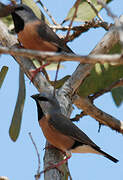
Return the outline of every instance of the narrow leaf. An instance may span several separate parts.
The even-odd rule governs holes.
[[[116,106],[120,106],[123,101],[123,87],[120,87],[112,89],[112,96],[114,101],[116,105]]]
[[[112,83],[120,79],[121,78],[123,78],[123,65],[117,66],[113,66],[109,65],[109,66],[110,67],[101,65],[101,69],[100,73],[97,73],[95,68],[93,68],[90,74],[84,81],[80,86],[78,90],[79,95],[82,96],[87,96],[95,93],[110,86]]]
[[[0,88],[1,88],[4,80],[8,71],[8,67],[7,66],[3,66],[0,72]]]
[[[14,112],[12,119],[11,126],[10,124],[9,134],[12,140],[15,141],[17,140],[20,130],[22,117],[23,110],[24,106],[25,98],[25,85],[24,74],[21,70],[20,68],[19,77],[19,88],[17,100]]]

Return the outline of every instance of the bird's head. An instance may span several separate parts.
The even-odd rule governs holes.
[[[18,16],[24,20],[26,20],[26,21],[30,19],[31,17],[31,19],[35,17],[35,15],[31,8],[24,4],[17,4],[19,5],[15,5],[14,8],[15,9],[11,12],[12,16],[14,14]]]
[[[47,102],[49,103],[48,111],[53,111],[51,112],[58,111],[60,112],[60,106],[55,96],[45,92],[41,92],[43,93],[33,95],[31,96],[35,101],[39,103],[40,102],[44,102],[42,101]]]

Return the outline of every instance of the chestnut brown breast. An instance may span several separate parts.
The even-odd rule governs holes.
[[[58,49],[53,43],[49,42],[44,39],[41,38],[38,34],[38,33],[35,28],[37,24],[38,25],[41,22],[37,21],[35,22],[25,24],[24,29],[18,33],[18,39],[20,43],[24,46],[24,48],[36,50],[45,51],[51,51],[56,52]]]
[[[39,121],[40,126],[42,129],[44,135],[50,144],[59,149],[65,152],[70,149],[73,145],[75,141],[71,138],[68,136],[63,135],[63,134],[56,130],[53,126],[49,124],[48,119],[49,121],[50,116],[46,115],[48,116],[44,117],[40,120]]]

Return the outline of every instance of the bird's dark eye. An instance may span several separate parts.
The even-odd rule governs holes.
[[[16,10],[16,11],[23,10],[24,10],[24,7],[20,6],[21,7],[17,7]]]
[[[39,97],[38,99],[41,101],[50,101],[45,97]]]

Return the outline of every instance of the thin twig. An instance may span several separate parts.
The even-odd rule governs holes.
[[[50,18],[52,21],[54,25],[56,25],[60,26],[60,24],[58,24],[50,13],[49,11],[43,4],[40,0],[37,0],[37,4],[38,2],[44,10]]]
[[[107,6],[105,2],[101,0],[97,0],[97,3],[101,5],[107,12],[108,16],[110,16],[114,21],[115,19],[116,17],[117,19],[116,14],[115,16]]]
[[[38,165],[37,174],[35,175],[35,179],[38,180],[40,177],[40,166],[41,160],[40,162],[40,157],[37,146],[36,147],[36,143],[35,143],[31,134],[31,132],[29,132],[29,136],[32,142],[32,144],[33,144],[36,151],[36,152],[38,159]]]
[[[84,33],[85,32],[91,28],[96,28],[101,27],[105,29],[107,31],[108,31],[112,24],[108,24],[107,22],[103,22],[98,20],[90,20],[92,21],[88,21],[83,24],[79,25],[80,26],[75,26],[71,27],[71,30],[76,31],[80,31],[81,29]],[[68,31],[69,27],[69,26],[54,25],[50,25],[50,28],[57,30]]]
[[[69,42],[72,41],[76,38],[80,36],[82,33],[86,32],[90,29],[93,28],[97,28],[101,27],[105,29],[107,31],[109,30],[112,25],[113,24],[108,24],[107,22],[103,22],[98,20],[90,20],[92,21],[88,21],[83,24],[79,25],[80,26],[75,26],[71,27],[71,30],[74,31],[71,35],[70,33],[68,40],[65,42]],[[57,25],[59,26],[50,25],[50,29],[51,28],[55,30],[60,30],[65,31],[69,29],[69,26],[61,26]],[[62,38],[65,39],[65,38],[66,37]]]
[[[75,17],[76,17],[77,12],[80,1],[81,0],[77,0],[75,8],[75,12],[74,13],[71,21],[69,25],[69,26],[66,37],[65,36],[64,42],[66,43],[67,42],[69,38],[69,34],[71,30],[72,25]],[[56,83],[59,69],[60,65],[60,60],[57,67],[57,68],[55,80],[55,84]],[[54,87],[54,95],[55,93],[55,85]]]
[[[117,88],[118,87],[123,86],[123,78],[120,78],[119,80],[112,83],[109,87],[102,90],[96,93],[92,96],[90,97],[91,101],[95,100],[95,99],[104,94],[111,91],[113,88]]]
[[[72,18],[70,23],[69,26],[66,37],[65,37],[64,41],[67,42],[69,41],[69,36],[72,26],[74,20],[76,16],[77,12],[80,2],[80,0],[77,0],[76,4],[75,5],[75,11]],[[59,61],[57,68],[56,74],[55,83],[56,83],[59,69],[60,65],[60,63]],[[54,95],[55,93],[55,85],[54,87]],[[99,14],[98,13],[98,15],[99,15]],[[102,20],[102,19],[101,18],[101,20]],[[75,36],[74,37],[75,39]]]
[[[77,0],[76,4],[75,5],[75,10],[71,21],[69,25],[69,27],[65,40],[65,42],[67,42],[69,38],[69,34],[74,20],[76,16],[79,5],[81,0]]]
[[[44,67],[43,69],[42,67],[42,72],[47,80],[49,83],[50,81],[50,80],[47,72]],[[41,63],[43,63],[40,57],[38,57],[36,58],[41,66],[44,65]],[[36,68],[37,68],[37,67],[36,66]]]
[[[119,20],[119,18],[114,14],[113,13],[107,6],[106,3],[101,0],[98,0],[98,3],[102,5],[103,9],[104,7],[107,12],[108,16],[109,16],[113,19],[115,23],[115,27],[119,34],[120,43],[122,47],[122,52],[123,50],[123,22]]]
[[[97,21],[95,22],[94,20],[92,21],[87,22],[83,25],[84,26],[80,28],[82,29],[78,28],[79,29],[75,31],[70,35],[69,36],[68,42],[69,41],[70,42],[74,40],[75,38],[79,37],[82,33],[87,32],[90,28],[94,28],[103,27],[106,31],[110,29],[108,28],[110,28],[112,24],[108,25],[109,24],[105,22],[101,22],[97,23]]]
[[[96,8],[90,0],[86,0],[88,4],[89,4],[96,14],[99,19],[103,22],[105,21],[103,19]]]

